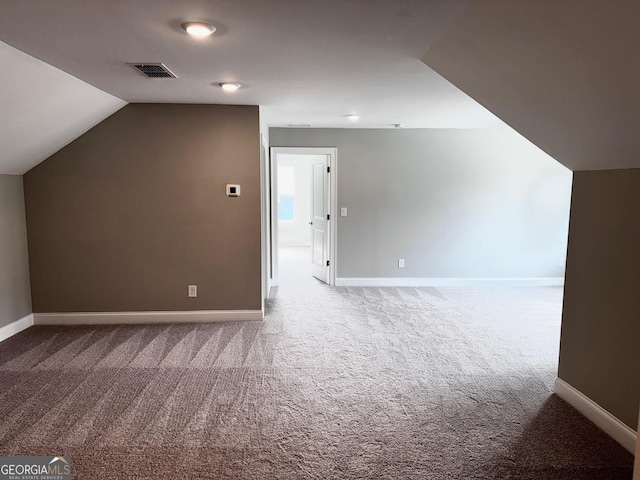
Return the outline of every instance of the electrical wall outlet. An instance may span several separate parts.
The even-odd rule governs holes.
[[[197,285],[189,285],[188,288],[188,297],[197,297]]]
[[[398,259],[398,268],[404,268],[405,266],[405,259]]]

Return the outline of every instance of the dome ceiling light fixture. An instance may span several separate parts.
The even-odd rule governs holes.
[[[238,90],[241,86],[241,84],[237,83],[224,82],[218,84],[224,91],[229,92],[234,92]]]
[[[361,115],[355,114],[350,114],[346,117],[351,121],[355,121],[359,120],[360,116]]]
[[[198,38],[204,38],[209,36],[215,32],[216,28],[212,25],[207,23],[201,22],[185,22],[180,25],[190,36]]]

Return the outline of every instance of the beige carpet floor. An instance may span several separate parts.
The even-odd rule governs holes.
[[[304,249],[283,251],[283,281],[269,304],[265,322],[231,324],[80,327],[34,327],[0,344],[0,454],[72,454],[77,478],[88,479],[508,479],[631,479],[633,457],[551,392],[557,364],[562,288],[331,288],[309,278]]]

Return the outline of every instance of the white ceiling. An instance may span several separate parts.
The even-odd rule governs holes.
[[[640,135],[636,124],[640,111],[640,97],[639,93],[640,65],[638,50],[640,46],[640,1],[636,0],[557,0],[543,2],[539,0],[483,0],[469,3],[425,54],[424,61],[498,115],[507,123],[571,170],[640,168]]]
[[[32,57],[23,53],[0,41],[0,65],[2,65],[2,80],[0,92],[0,174],[22,174],[51,155],[124,106],[125,102]]]
[[[389,128],[398,122],[408,128],[479,128],[504,127],[502,121],[430,68],[435,69],[571,170],[640,167],[640,138],[633,123],[640,110],[636,79],[640,76],[638,59],[640,2],[636,0],[616,0],[615,7],[601,0],[481,0],[21,0],[0,2],[0,39],[20,51],[0,43],[3,82],[0,91],[0,173],[22,174],[128,102],[222,103],[259,105],[268,126],[309,124],[313,127]],[[149,80],[129,66],[128,62],[163,62],[180,77],[176,80]],[[212,37],[198,41],[187,36],[178,26],[185,20],[208,20],[219,29]],[[215,86],[220,81],[236,81],[245,87],[230,95]],[[360,121],[349,122],[347,113],[360,113]]]
[[[384,128],[397,123],[410,128],[484,128],[504,125],[500,120],[422,63],[420,59],[467,0],[329,0],[315,1],[293,0],[56,0],[19,0],[0,5],[0,39],[9,44],[127,102],[223,103],[262,105],[268,126],[287,126],[291,124],[310,124],[314,127]],[[178,76],[177,80],[147,79],[127,65],[128,62],[163,62]],[[212,37],[198,41],[186,35],[178,26],[184,20],[208,20],[219,29]],[[222,81],[238,81],[245,87],[232,94],[226,94],[215,85]],[[358,122],[350,122],[345,116],[353,111],[362,115]]]

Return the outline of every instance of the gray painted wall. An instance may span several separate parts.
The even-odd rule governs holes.
[[[640,279],[640,169],[623,170],[575,172],[573,189],[559,367],[559,377],[586,395],[633,429],[637,427],[640,396],[640,357],[637,352],[640,338],[640,320],[638,316]]]
[[[24,175],[34,312],[96,312],[222,310],[261,310],[260,145],[258,108],[245,106],[130,104]],[[242,196],[236,198],[226,197],[226,183],[241,183]],[[187,298],[188,284],[198,285],[198,298]]]
[[[299,129],[271,128],[270,141],[272,147],[338,147],[338,207],[348,207],[348,217],[338,217],[337,277],[560,277],[565,269],[558,264],[565,259],[571,184],[571,172],[510,129],[488,130],[429,130]],[[400,270],[396,264],[399,258],[406,259],[406,267]]]
[[[636,459],[633,470],[633,480],[640,480],[640,440],[636,440]],[[640,432],[640,424],[638,424],[638,428],[635,432]]]
[[[0,175],[0,328],[32,313],[31,300],[26,226],[22,176]]]

